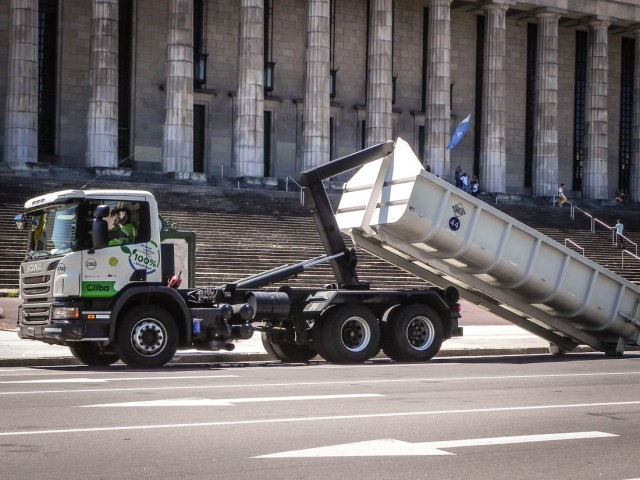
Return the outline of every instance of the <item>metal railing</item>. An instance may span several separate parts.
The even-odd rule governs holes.
[[[570,208],[570,215],[572,219],[575,219],[575,215],[576,211],[580,212],[581,213],[589,218],[591,222],[591,227],[593,232],[593,216],[587,212],[581,209],[574,204],[570,202],[566,202],[569,204]]]
[[[603,227],[608,230],[610,231],[615,228],[611,226],[596,218],[592,217],[591,224],[591,229],[592,233],[595,233],[596,226],[599,225],[603,226]]]
[[[297,186],[300,191],[302,190],[302,186],[291,177],[289,176],[287,176],[285,180],[285,191],[289,192],[289,181],[290,181]]]
[[[617,242],[615,226],[611,226],[578,207],[573,203],[569,201],[564,203],[570,207],[570,216],[573,221],[575,218],[575,213],[577,212],[581,213],[589,219],[590,223],[590,229],[592,233],[596,233],[596,227],[600,226],[612,233],[612,245],[616,245]],[[634,253],[627,251],[628,255],[637,256],[638,254],[638,244],[634,242],[624,235],[620,235],[623,241],[633,246]],[[554,207],[556,206],[558,197],[555,193],[552,202]],[[579,248],[574,242],[569,239],[565,239],[565,247],[568,241],[569,242],[575,245]],[[583,255],[584,257],[584,249],[582,249]]]
[[[612,245],[616,245],[617,242],[615,226],[611,226],[597,218],[593,217],[592,215],[585,211],[571,204],[571,218],[575,219],[574,212],[578,211],[582,213],[590,219],[591,230],[592,234],[596,232],[596,227],[600,226],[607,230],[611,232],[612,236]],[[623,235],[619,235],[622,239],[622,240],[632,245],[636,255],[638,254],[638,244],[627,237]]]
[[[289,180],[291,180],[291,182],[297,186],[300,191],[300,202],[303,206],[304,204],[304,190],[302,186],[291,177],[287,176],[285,180],[285,189],[288,193],[289,189]]]
[[[621,252],[622,258],[622,268],[624,269],[625,267],[624,262],[625,254],[629,255],[631,257],[636,260],[640,261],[640,257],[636,254],[638,253],[634,254],[626,250],[624,250]]]
[[[584,256],[584,248],[579,245],[571,240],[571,239],[566,238],[564,241],[564,243],[565,247],[569,246],[566,244],[570,243],[572,245],[576,248],[580,250],[582,255]]]
[[[625,241],[630,244],[633,245],[635,251],[635,255],[638,255],[638,244],[632,241],[627,237],[623,235],[618,235],[623,239],[623,245]],[[614,239],[614,244],[615,244],[617,239],[615,238],[616,234],[615,230],[613,231]],[[630,252],[629,252],[630,254],[632,253]]]

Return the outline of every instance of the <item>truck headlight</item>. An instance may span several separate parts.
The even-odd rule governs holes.
[[[52,319],[55,320],[72,319],[76,319],[80,318],[80,313],[79,308],[75,307],[52,307]]]

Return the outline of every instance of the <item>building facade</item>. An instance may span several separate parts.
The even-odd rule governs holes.
[[[409,142],[430,171],[450,181],[458,164],[470,175],[478,175],[483,191],[552,195],[560,183],[584,198],[607,199],[619,188],[628,190],[633,200],[640,199],[640,1],[625,0],[90,0],[0,0],[0,18],[0,122],[1,166],[16,169],[35,162],[63,167],[125,168],[208,177],[296,177],[300,171],[371,145],[400,136]],[[470,114],[470,130],[454,148],[447,149],[454,128]]]

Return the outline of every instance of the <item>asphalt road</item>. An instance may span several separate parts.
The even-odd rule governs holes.
[[[611,359],[600,354],[579,354],[561,359],[547,356],[436,359],[425,365],[400,365],[382,360],[359,366],[342,366],[319,363],[308,366],[255,364],[173,367],[151,371],[137,371],[118,367],[100,371],[79,367],[0,369],[0,476],[4,479],[278,479],[537,479],[626,480],[640,477],[637,455],[640,438],[640,354]]]

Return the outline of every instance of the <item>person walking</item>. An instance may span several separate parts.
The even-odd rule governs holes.
[[[615,236],[615,245],[622,249],[623,247],[623,238],[624,226],[618,218],[616,225],[614,227],[616,233]]]
[[[468,185],[469,179],[467,174],[466,172],[462,174],[460,178],[460,187],[463,191],[467,192],[468,190]]]
[[[474,197],[477,197],[479,192],[479,183],[478,178],[474,175],[471,182],[471,192]]]
[[[567,200],[567,199],[564,193],[564,183],[561,183],[558,189],[558,196],[560,197],[560,201],[558,205],[560,207],[562,207],[565,202],[566,204]]]

